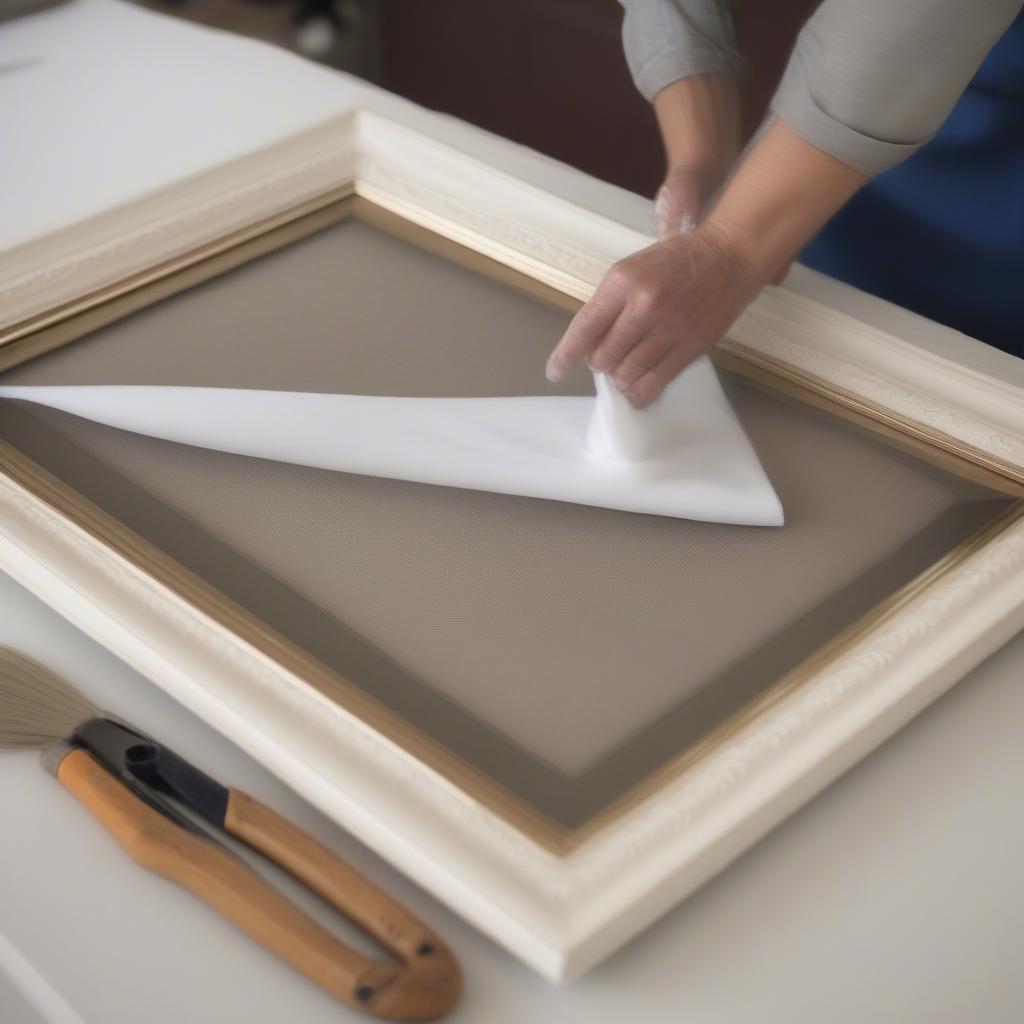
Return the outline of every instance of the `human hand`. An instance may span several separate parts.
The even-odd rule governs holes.
[[[732,74],[697,74],[674,82],[659,92],[653,103],[666,151],[668,171],[654,203],[660,242],[614,265],[588,304],[581,310],[549,359],[547,373],[555,381],[584,357],[595,372],[607,373],[618,389],[638,408],[650,403],[685,366],[719,339],[756,289],[750,269],[717,232],[708,230],[685,242],[678,238],[695,230],[739,153],[740,132],[737,84]]]
[[[594,372],[605,373],[634,407],[647,406],[684,367],[713,346],[722,336],[764,282],[754,262],[745,255],[738,237],[707,223],[698,230],[663,240],[616,263],[607,273],[589,302],[579,311],[550,356],[547,367],[548,379],[558,381],[583,358]]]
[[[601,281],[590,301],[580,310],[548,359],[548,379],[559,380],[583,358],[595,372],[605,373],[635,407],[647,406],[686,365],[716,344],[762,286],[783,274],[800,248],[867,180],[865,176],[800,137],[776,117],[751,147],[706,220],[691,233],[676,234],[616,263]]]

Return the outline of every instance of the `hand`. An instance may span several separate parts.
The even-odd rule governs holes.
[[[783,275],[801,246],[866,182],[865,176],[798,136],[782,120],[775,117],[748,152],[704,222],[694,232],[669,237],[613,265],[588,303],[580,310],[548,359],[548,379],[558,380],[584,357],[594,371],[605,373],[636,408],[649,404],[686,365],[713,346],[763,285]]]
[[[589,302],[578,313],[548,359],[547,374],[551,381],[559,380],[580,360],[585,358],[593,371],[607,374],[620,392],[636,407],[647,406],[684,367],[716,344],[763,283],[753,261],[745,257],[733,237],[708,224],[696,231],[666,239],[619,261],[609,270]]]

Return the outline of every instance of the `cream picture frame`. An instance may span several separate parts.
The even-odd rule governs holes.
[[[1019,503],[708,735],[577,830],[554,828],[449,753],[253,623],[236,608],[6,446],[0,443],[0,567],[271,769],[304,797],[544,976],[566,982],[585,972],[682,899],[919,712],[1024,625],[1024,507]],[[0,369],[12,366],[357,209],[366,217],[405,223],[452,259],[475,253],[490,274],[523,282],[570,309],[586,300],[611,263],[652,241],[648,236],[377,112],[361,109],[90,221],[10,251],[0,266]],[[1017,497],[1024,495],[1024,389],[978,367],[977,342],[947,334],[944,352],[929,350],[785,288],[769,288],[751,305],[718,348],[719,363],[819,402],[922,456]]]

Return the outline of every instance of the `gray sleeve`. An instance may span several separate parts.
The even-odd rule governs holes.
[[[825,0],[800,32],[793,54],[772,103],[772,110],[806,140],[864,174],[873,175],[905,159],[937,132],[987,54],[1023,7],[1020,0]]]
[[[623,24],[623,42],[628,65],[638,89],[649,101],[666,86],[679,79],[702,73],[739,71],[743,63],[736,49],[733,21],[726,0],[621,0],[625,13]]]

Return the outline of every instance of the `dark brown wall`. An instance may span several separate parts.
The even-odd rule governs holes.
[[[751,1],[740,6],[737,16],[738,46],[746,60],[746,71],[741,84],[741,109],[744,127],[748,136],[757,128],[765,114],[800,27],[820,0],[778,0],[768,3]]]
[[[380,6],[381,84],[426,106],[445,111],[635,191],[651,195],[660,178],[663,157],[651,108],[634,88],[623,57],[620,34],[622,10],[616,0],[383,0]]]
[[[380,84],[423,105],[453,114],[634,191],[651,196],[663,175],[663,155],[652,111],[633,86],[621,49],[622,8],[616,0],[379,0]],[[802,16],[813,4],[812,0],[773,0],[771,4],[749,3],[739,11],[739,36],[751,68],[744,82],[743,107],[745,123],[751,131],[761,118]]]

